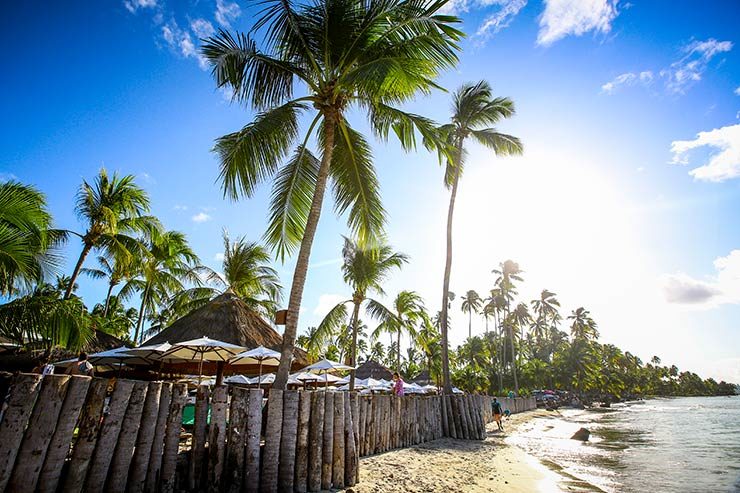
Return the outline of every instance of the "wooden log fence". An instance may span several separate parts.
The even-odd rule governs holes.
[[[419,396],[362,395],[333,391],[270,391],[266,400],[259,389],[199,386],[196,392],[194,424],[188,435],[182,435],[182,417],[188,394],[185,384],[92,378],[80,376],[19,374],[13,380],[0,417],[0,491],[81,492],[111,491],[124,493],[208,491],[217,492],[305,492],[352,487],[359,481],[359,458],[448,437],[473,440],[485,439],[485,425],[493,420],[492,397],[479,395]],[[536,408],[534,398],[498,399],[503,408],[515,413]]]

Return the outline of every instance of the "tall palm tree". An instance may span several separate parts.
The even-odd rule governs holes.
[[[427,316],[424,307],[423,300],[419,294],[413,291],[400,291],[392,303],[391,312],[376,310],[375,306],[370,307],[371,313],[374,317],[381,320],[373,334],[374,339],[381,333],[384,332],[397,335],[396,346],[396,360],[395,365],[396,371],[401,371],[401,354],[400,343],[401,337],[404,333],[408,334],[413,339],[416,334],[416,325],[423,320]]]
[[[136,277],[128,281],[121,291],[120,296],[125,299],[129,297],[136,291],[141,292],[141,297],[138,320],[136,325],[133,339],[135,343],[140,343],[143,338],[142,324],[145,318],[154,316],[158,308],[168,303],[174,294],[184,289],[184,283],[193,283],[197,284],[201,282],[197,274],[199,270],[199,261],[197,256],[190,247],[184,234],[176,231],[153,231],[147,240],[146,249],[146,256],[138,267]]]
[[[173,307],[177,314],[187,313],[204,305],[215,297],[229,290],[238,296],[251,308],[271,318],[282,301],[282,286],[277,272],[270,264],[272,258],[267,249],[258,243],[249,241],[244,237],[232,241],[225,230],[223,234],[224,253],[220,272],[201,266],[197,269],[211,286],[197,286],[181,292],[173,301]]]
[[[34,285],[42,282],[46,274],[53,272],[59,267],[61,259],[51,248],[65,237],[52,228],[52,217],[48,211],[45,196],[33,187],[13,181],[0,182],[0,295],[8,296],[21,288],[28,290]]]
[[[571,326],[571,337],[576,340],[592,341],[599,338],[599,333],[597,329],[597,324],[590,315],[589,311],[582,307],[577,308],[579,309],[574,310],[567,319],[572,321]]]
[[[233,199],[252,196],[260,183],[275,177],[267,239],[281,259],[299,249],[289,299],[280,365],[273,388],[286,388],[311,250],[329,178],[333,183],[336,212],[347,212],[349,226],[362,243],[378,236],[385,219],[369,144],[362,134],[352,127],[346,117],[353,106],[367,112],[372,130],[384,140],[393,129],[405,149],[415,148],[417,130],[429,144],[436,140],[430,120],[400,111],[392,105],[408,101],[419,93],[433,90],[438,73],[457,64],[457,42],[464,34],[452,26],[459,19],[438,13],[445,0],[358,2],[351,0],[323,0],[299,4],[278,0],[267,0],[250,33],[264,33],[260,48],[250,34],[231,34],[223,31],[203,42],[203,55],[210,64],[218,86],[232,89],[233,99],[252,106],[258,113],[255,119],[240,130],[217,139],[215,149],[219,156],[224,193]],[[314,109],[307,131],[299,138],[299,116]],[[307,146],[315,135],[319,153],[312,153]],[[300,84],[304,95],[295,99],[293,89]],[[295,152],[285,165],[280,165],[295,145]]]
[[[511,313],[512,322],[519,330],[518,338],[519,336],[520,345],[524,343],[525,339],[525,330],[531,321],[532,319],[527,303],[518,303],[516,307]],[[520,349],[519,354],[519,361],[521,364],[521,355],[522,351]]]
[[[108,286],[102,314],[103,318],[107,316],[109,307],[109,302],[112,296],[113,289],[119,284],[132,276],[134,266],[131,252],[124,250],[107,256],[101,255],[97,257],[99,268],[83,268],[79,271],[95,279],[106,279]],[[138,251],[139,255],[143,255],[145,252]]]
[[[478,313],[480,309],[482,304],[482,300],[479,295],[475,290],[469,290],[463,297],[461,308],[464,313],[468,313],[469,317],[469,338],[472,337],[472,313]]]
[[[392,272],[408,262],[408,258],[405,254],[393,252],[392,248],[381,240],[370,245],[362,246],[350,239],[345,237],[342,253],[343,260],[342,269],[344,281],[353,289],[352,298],[339,303],[329,311],[319,326],[319,333],[325,336],[333,332],[347,320],[346,304],[352,303],[353,307],[350,324],[352,328],[352,340],[350,356],[350,365],[355,366],[357,359],[357,344],[359,313],[362,304],[366,302],[366,308],[372,317],[384,320],[388,318],[391,311],[380,302],[368,297],[373,292],[380,295],[384,295],[383,284]],[[354,371],[351,371],[350,390],[354,390]]]
[[[501,133],[491,126],[514,114],[514,104],[509,98],[494,98],[488,83],[484,81],[462,85],[453,96],[453,113],[451,122],[440,127],[438,131],[442,139],[448,144],[452,158],[447,160],[445,176],[445,185],[451,190],[446,232],[447,248],[442,297],[442,354],[444,393],[452,394],[449,370],[448,340],[447,325],[448,312],[447,305],[452,262],[452,226],[455,202],[460,178],[462,174],[466,154],[465,143],[469,138],[493,150],[496,155],[520,154],[523,148],[519,140],[515,137]]]
[[[547,327],[548,319],[557,314],[560,304],[556,297],[556,294],[546,289],[542,289],[539,299],[534,299],[530,302],[533,310],[537,317],[536,321],[542,323],[537,327]],[[544,337],[544,333],[539,330],[534,334],[538,342]]]
[[[516,357],[514,341],[514,337],[512,329],[513,321],[511,315],[510,305],[517,293],[514,281],[523,281],[520,275],[522,272],[517,263],[511,260],[507,260],[499,264],[499,269],[495,269],[491,272],[498,275],[496,283],[505,303],[505,307],[503,319],[503,325],[510,342],[513,380],[514,380],[515,393],[518,395],[519,389],[516,368]]]
[[[81,238],[83,246],[76,264],[70,277],[70,281],[63,299],[68,299],[72,293],[72,288],[77,279],[87,255],[95,248],[114,249],[118,250],[129,248],[136,241],[128,235],[134,233],[149,232],[159,226],[155,218],[145,215],[149,210],[150,204],[148,194],[134,182],[134,175],[119,176],[115,172],[111,178],[103,167],[92,184],[84,180],[77,194],[76,213],[86,225],[85,233],[71,232]]]

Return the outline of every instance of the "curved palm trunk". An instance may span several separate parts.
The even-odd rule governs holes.
[[[149,285],[147,284],[143,293],[142,292],[142,297],[136,326],[133,340],[136,345],[140,332],[143,336],[143,332],[142,328],[144,316],[146,302],[148,297],[149,291]]]
[[[400,347],[401,329],[402,331],[400,324],[399,327],[397,334],[397,346],[398,348],[397,355],[396,370],[399,374],[400,376],[401,370],[401,364]]]
[[[68,285],[65,291],[64,297],[65,301],[71,297],[74,285],[78,277],[83,264],[87,256],[91,250],[93,245],[89,243],[85,242],[77,262],[73,271]]]
[[[351,357],[350,366],[356,367],[357,349],[358,326],[360,303],[355,301],[352,316],[352,336]],[[354,391],[355,383],[355,371],[353,368],[350,372],[349,392]]]
[[[111,281],[108,288],[104,307],[103,318],[106,318],[108,313],[110,300],[112,293],[113,288],[114,290],[115,284],[115,283]]]
[[[446,253],[446,260],[443,287],[441,318],[440,324],[441,338],[442,365],[443,381],[443,392],[448,395],[452,395],[452,389],[450,377],[448,346],[448,306],[449,288],[452,259],[452,226],[454,210],[459,177],[459,170],[456,172],[452,187],[448,212],[446,235],[447,248]],[[460,150],[458,149],[458,155],[460,155]]]
[[[312,245],[319,220],[329,172],[334,144],[336,115],[329,113],[324,115],[325,146],[309,213],[294,272],[281,351],[281,357],[273,388],[279,390],[285,390],[292,360],[301,303]]]

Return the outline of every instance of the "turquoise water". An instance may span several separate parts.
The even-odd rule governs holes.
[[[547,414],[549,418],[537,418],[526,423],[517,434],[506,440],[521,447],[553,468],[607,492],[740,492],[740,396],[726,397],[652,399],[636,403],[619,404],[610,409],[594,411],[564,410]],[[592,433],[590,440],[582,444],[569,438],[580,426],[589,429]]]

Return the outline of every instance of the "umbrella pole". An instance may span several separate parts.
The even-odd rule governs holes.
[[[261,389],[261,384],[262,366],[262,361],[260,358],[259,363],[259,368],[258,385],[258,389]]]
[[[204,353],[202,351],[200,354],[199,373],[198,385],[200,386],[202,379],[202,369]]]

